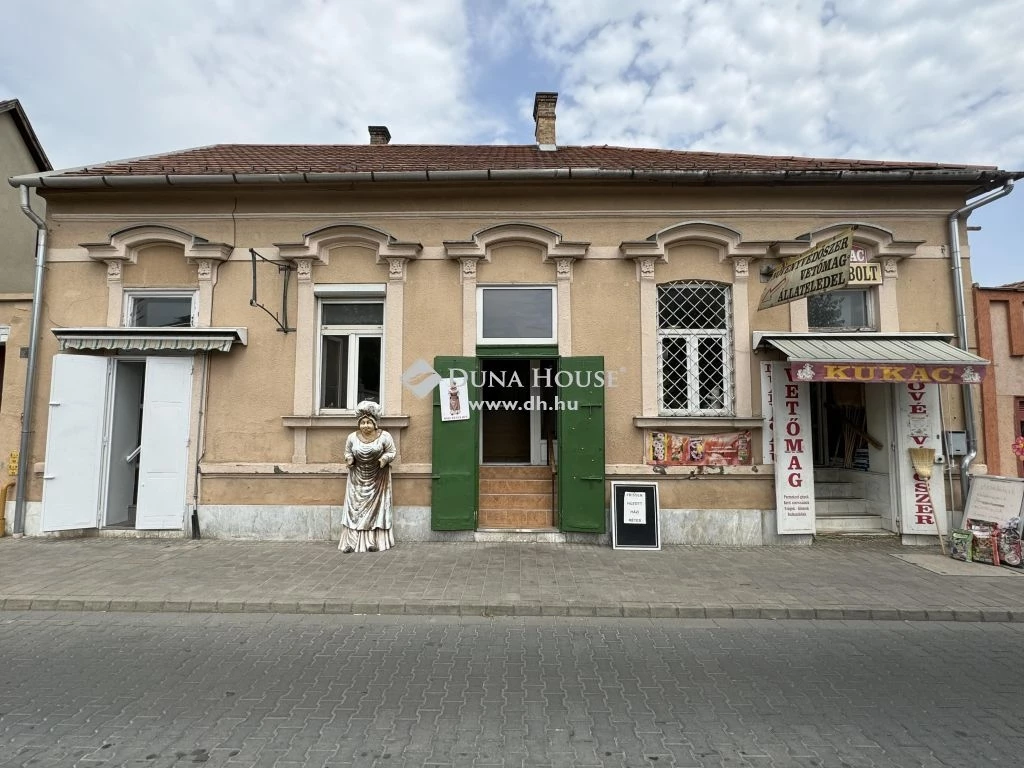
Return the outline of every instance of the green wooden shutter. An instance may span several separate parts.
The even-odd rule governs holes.
[[[431,529],[439,531],[475,530],[477,523],[479,493],[478,488],[480,413],[470,408],[469,420],[442,422],[440,406],[440,388],[436,387],[433,394]],[[470,374],[478,369],[478,359],[470,357],[441,356],[434,358],[434,370],[446,379],[452,370],[459,369]],[[468,392],[470,401],[478,400],[478,391],[469,380]]]
[[[601,533],[606,531],[605,492],[605,456],[604,391],[601,380],[604,363],[604,357],[561,357],[559,363],[559,384],[558,396],[561,403],[558,418],[558,499],[560,527],[563,531]],[[568,409],[567,405],[574,405],[575,410]]]

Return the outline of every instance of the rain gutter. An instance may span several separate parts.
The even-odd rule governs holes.
[[[30,455],[37,356],[42,307],[42,291],[45,272],[45,262],[47,239],[47,229],[44,221],[31,207],[30,191],[28,185],[20,185],[20,206],[23,212],[36,226],[35,270],[27,369],[24,395],[21,437],[20,438],[14,520],[12,533],[14,537],[24,536],[25,509],[29,460]]]
[[[585,168],[567,167],[538,169],[524,168],[514,169],[384,171],[308,173],[135,174],[68,175],[58,172],[16,176],[9,180],[12,185],[52,189],[116,188],[134,187],[305,184],[456,182],[565,180],[648,181],[688,184],[742,183],[825,183],[848,182],[887,183],[980,183],[985,191],[1020,175],[991,169],[809,170],[669,170]]]
[[[960,219],[966,220],[973,211],[1009,194],[1013,188],[1013,178],[1005,180],[1003,186],[952,212],[948,218],[948,236],[950,244],[950,257],[956,313],[956,329],[959,347],[968,352],[968,333],[960,242]],[[959,475],[961,490],[961,503],[965,508],[970,486],[969,468],[978,455],[973,384],[963,384],[962,391],[964,414],[965,435],[967,446],[967,452],[960,460]]]

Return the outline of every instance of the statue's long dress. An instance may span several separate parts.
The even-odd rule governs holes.
[[[394,545],[392,526],[392,491],[390,462],[396,457],[396,450],[393,440],[388,432],[381,430],[377,438],[371,442],[363,442],[357,433],[352,433],[346,441],[345,458],[352,457],[342,515],[342,533],[338,548],[343,550],[350,546],[356,552],[387,550]],[[382,468],[379,464],[381,457],[385,457],[388,463]]]

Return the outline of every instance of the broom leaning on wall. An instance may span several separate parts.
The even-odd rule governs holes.
[[[932,448],[910,447],[909,452],[913,468],[918,477],[926,481],[925,485],[929,496],[929,502],[932,508],[932,515],[941,548],[944,555],[948,554],[945,540],[940,527],[938,514],[931,496],[929,481],[932,475],[936,451]]]

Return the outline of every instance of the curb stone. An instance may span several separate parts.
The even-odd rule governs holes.
[[[496,604],[423,600],[375,602],[357,602],[325,600],[288,601],[200,600],[113,600],[94,598],[70,598],[0,597],[0,611],[187,613],[221,614],[250,613],[358,615],[389,615],[515,617],[576,617],[585,618],[801,620],[836,621],[936,621],[970,623],[1024,623],[1024,612],[998,608],[963,609],[951,608],[906,609],[831,606],[813,607],[698,605],[681,605],[670,603],[545,603],[529,602]]]

